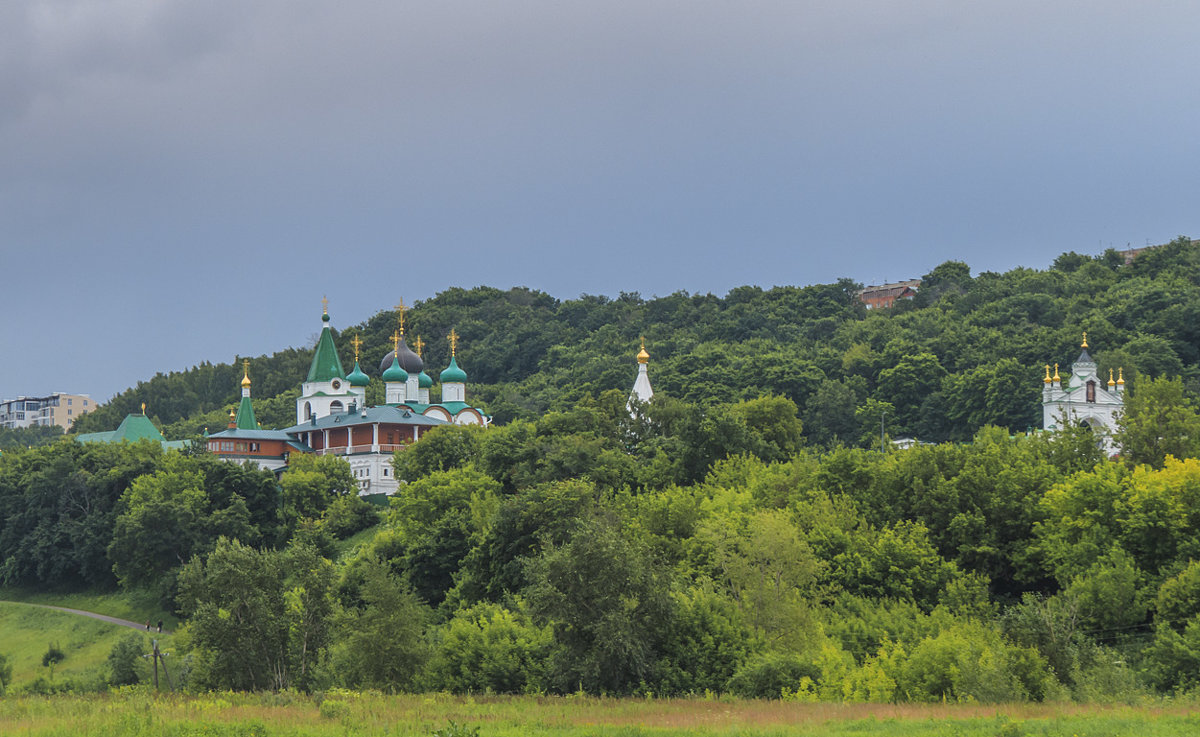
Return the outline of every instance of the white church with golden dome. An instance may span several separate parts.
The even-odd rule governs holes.
[[[1118,369],[1116,379],[1111,369],[1106,383],[1098,375],[1098,366],[1088,351],[1087,333],[1084,333],[1080,354],[1071,366],[1071,373],[1065,384],[1059,373],[1059,364],[1054,364],[1052,376],[1050,365],[1046,364],[1043,382],[1043,428],[1049,430],[1058,429],[1064,422],[1072,425],[1089,427],[1096,433],[1098,441],[1107,454],[1115,453],[1116,448],[1113,438],[1123,406],[1125,385],[1123,369]]]

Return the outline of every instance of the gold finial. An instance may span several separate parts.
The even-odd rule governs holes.
[[[648,363],[649,355],[645,349],[645,340],[644,336],[641,336],[640,341],[641,347],[639,352],[637,355],[637,363],[644,364]]]
[[[1048,384],[1052,383],[1052,379],[1050,373],[1050,367],[1047,363],[1044,368],[1045,368],[1045,374],[1044,383]]]
[[[1118,372],[1118,379],[1117,384],[1122,386],[1126,383],[1123,377],[1123,367],[1119,367]]]
[[[395,358],[398,362],[398,348],[402,333],[399,331],[394,332],[392,337],[393,341]]]
[[[328,301],[327,297],[323,294],[322,300],[323,310],[323,314],[328,315]]]
[[[245,388],[250,386],[251,382],[248,376],[248,367],[249,363],[248,359],[244,359],[243,362],[244,372],[244,376],[241,382],[241,386]]]
[[[1114,369],[1110,368],[1110,374],[1108,382],[1108,386],[1111,388],[1115,386],[1115,382],[1113,376],[1113,370]]]
[[[1085,349],[1089,347],[1088,345],[1087,338],[1087,333],[1085,330],[1083,333],[1083,340],[1081,345],[1082,346],[1080,347]]]
[[[354,349],[355,362],[357,363],[359,359],[359,349],[362,343],[362,341],[358,334],[355,334],[350,342]]]
[[[231,422],[235,421],[236,415],[235,409],[232,406],[229,413],[229,418]]]
[[[399,312],[399,335],[403,337],[405,328],[405,316],[407,308],[402,298],[394,308]]]
[[[448,336],[450,343],[452,353],[452,357],[456,356],[456,350],[457,342],[459,337],[454,328],[452,328]]]
[[[147,415],[146,414],[146,404],[147,403],[143,402],[141,404],[141,408],[143,416]]]
[[[1059,373],[1059,365],[1057,362],[1054,366],[1054,374],[1051,380],[1055,383],[1061,383],[1061,379]]]
[[[423,341],[419,335],[418,335],[414,344],[415,349],[418,357],[422,357],[424,345],[425,345]]]

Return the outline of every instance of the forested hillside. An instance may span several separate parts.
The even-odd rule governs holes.
[[[462,333],[464,366],[500,422],[490,428],[440,426],[392,458],[395,476],[406,481],[382,509],[359,497],[349,464],[335,456],[294,455],[282,476],[223,462],[200,448],[165,452],[158,443],[80,444],[69,436],[0,455],[0,584],[32,588],[148,590],[181,615],[178,673],[189,688],[251,690],[358,688],[493,693],[721,694],[831,701],[1151,700],[1200,688],[1200,411],[1196,399],[1200,253],[1184,238],[1124,266],[1117,256],[1061,255],[1050,270],[971,276],[965,264],[945,263],[927,275],[918,300],[868,315],[854,299],[854,284],[735,291],[726,296],[557,300],[528,291],[452,290],[414,308],[411,331],[427,337],[434,366],[451,326]],[[1105,458],[1088,428],[1026,433],[1037,417],[1043,362],[1071,362],[1084,329],[1103,369],[1123,365],[1129,388],[1115,440],[1121,456]],[[180,434],[224,418],[236,369],[209,365],[144,383],[83,420],[103,426],[145,400]],[[287,420],[308,356],[298,349],[255,362],[256,407]],[[631,414],[628,397],[637,335],[645,331],[657,394]],[[339,337],[360,333],[380,358],[395,315],[384,312]],[[889,431],[949,441],[902,450],[877,444],[883,414]]]
[[[582,396],[632,386],[638,335],[646,336],[655,391],[691,403],[731,402],[769,394],[791,398],[801,409],[807,441],[855,445],[876,437],[883,413],[889,435],[915,435],[926,440],[969,439],[982,425],[993,424],[1020,431],[1039,424],[1042,365],[1073,361],[1085,329],[1102,374],[1122,365],[1131,387],[1141,375],[1179,375],[1192,386],[1200,374],[1200,249],[1183,236],[1165,247],[1145,252],[1128,267],[1114,250],[1094,258],[1066,252],[1047,270],[1020,268],[1001,274],[986,272],[972,277],[967,263],[946,262],[925,275],[918,298],[888,310],[868,311],[854,298],[857,285],[850,282],[802,287],[739,287],[725,296],[676,294],[648,300],[635,294],[562,300],[528,289],[453,288],[417,305],[408,312],[409,334],[423,337],[431,376],[448,362],[447,334],[453,326],[461,336],[460,355],[471,381],[469,392],[501,423],[571,406]],[[143,381],[76,423],[77,432],[111,429],[144,402],[170,438],[222,427],[237,397],[241,366],[235,356],[229,363],[209,364]],[[286,427],[294,421],[294,400],[312,351],[295,349],[252,359],[256,414],[265,427]],[[398,315],[388,310],[336,334],[343,361],[352,362],[351,337],[361,335],[364,370],[374,377],[368,397],[382,397],[378,363],[389,350]],[[335,324],[347,317],[334,310]]]

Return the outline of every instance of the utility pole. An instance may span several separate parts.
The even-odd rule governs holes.
[[[159,687],[158,665],[161,660],[164,675],[171,691],[174,690],[165,659],[167,654],[160,651],[157,639],[152,639],[152,652],[144,657],[152,658],[154,671],[153,672],[155,692],[159,691]]]

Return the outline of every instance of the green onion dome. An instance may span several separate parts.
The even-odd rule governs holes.
[[[452,356],[450,364],[446,369],[441,372],[439,380],[443,383],[465,383],[467,380],[467,374],[457,365],[456,358]]]
[[[434,382],[430,376],[426,372],[422,370],[419,374],[418,379],[420,388],[431,388]]]
[[[384,381],[389,383],[398,382],[406,382],[408,378],[408,374],[400,365],[393,353],[391,365],[383,373],[382,377]]]
[[[361,369],[357,360],[356,361],[353,371],[348,374],[347,377],[348,382],[353,386],[358,387],[366,387],[369,383],[369,378]]]

